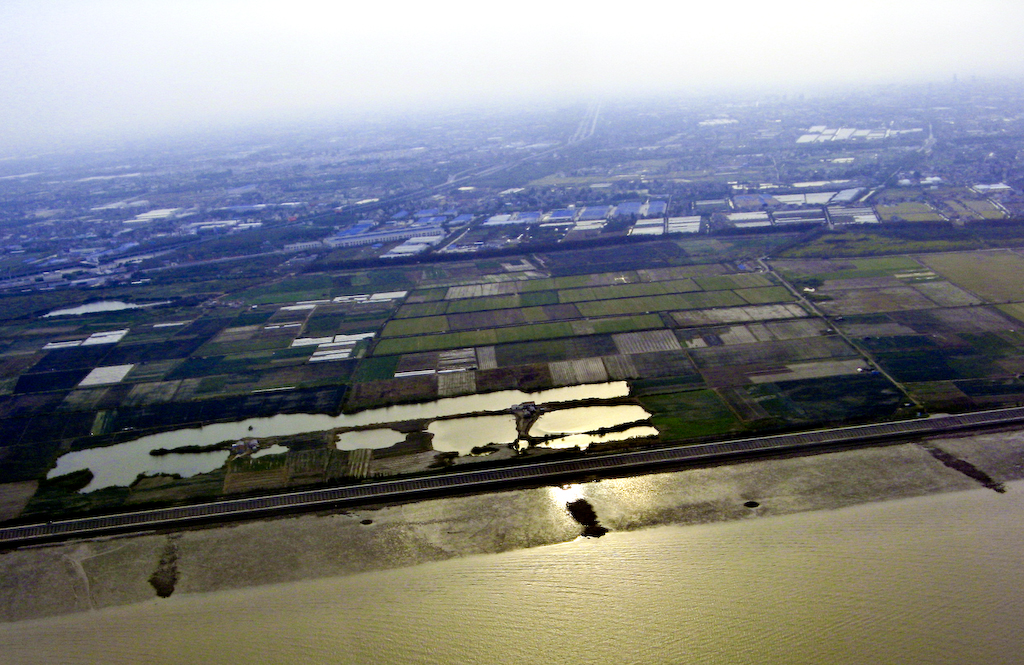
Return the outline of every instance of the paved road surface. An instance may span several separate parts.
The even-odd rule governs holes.
[[[674,465],[713,463],[737,459],[835,446],[866,445],[923,434],[933,434],[1024,422],[1024,406],[959,415],[946,416],[690,445],[590,456],[572,460],[539,462],[492,469],[446,473],[425,477],[369,482],[350,486],[310,490],[103,516],[82,518],[0,529],[0,547],[97,535],[107,533],[139,531],[232,519],[252,518],[278,513],[395,501],[406,501],[460,492],[493,490],[504,486],[552,483],[585,476],[618,475]]]

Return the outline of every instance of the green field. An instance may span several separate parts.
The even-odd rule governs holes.
[[[585,302],[576,304],[579,311],[586,317],[594,317],[633,314],[663,311],[723,307],[749,304],[732,291],[715,291],[713,292],[698,292],[670,295]]]
[[[926,203],[910,202],[903,202],[895,204],[880,204],[875,207],[881,221],[890,221],[899,220],[909,222],[943,221],[944,217],[936,211],[933,207]]]
[[[566,321],[556,323],[544,323],[491,329],[400,338],[391,338],[380,340],[374,351],[374,355],[384,355],[408,353],[496,344],[502,343],[571,336],[574,334],[571,324]]]
[[[719,435],[742,429],[740,421],[714,390],[695,390],[652,395],[641,398],[641,403],[652,415],[651,423],[659,430],[662,441],[683,440],[703,436]]]
[[[404,337],[387,337],[378,342],[373,355],[404,354],[449,349],[576,336],[583,334],[606,334],[664,327],[662,319],[656,314],[646,314],[641,316],[598,318],[589,320],[552,322],[510,326],[478,330]],[[412,319],[391,322],[396,323],[416,322],[421,319]]]
[[[511,295],[504,295],[462,299],[458,300],[448,301],[447,305],[446,313],[450,314],[459,313],[465,313],[496,309],[517,308],[523,305],[518,294]]]
[[[964,198],[958,199],[946,199],[941,201],[947,206],[958,216],[965,219],[982,220],[996,220],[1006,218],[1006,213],[989,201],[985,200]]]
[[[829,259],[843,257],[867,257],[880,255],[969,250],[987,246],[984,242],[973,234],[962,229],[949,228],[937,233],[930,223],[922,233],[911,233],[904,229],[894,230],[861,231],[839,230],[822,233],[819,237],[808,242],[789,247],[779,253],[778,258],[820,258]]]
[[[558,291],[558,302],[566,303],[632,297],[671,294],[702,290],[691,278],[658,282],[624,284],[566,290]]]
[[[448,303],[443,301],[438,300],[429,302],[408,302],[401,306],[395,317],[400,318],[422,317],[442,315],[446,313]]]
[[[449,329],[446,317],[442,316],[432,316],[408,319],[396,319],[389,322],[381,333],[383,337],[391,337],[408,336],[447,332]]]
[[[1009,304],[999,305],[998,309],[1008,315],[1019,321],[1024,322],[1024,303],[1011,303]]]
[[[769,287],[756,288],[738,289],[734,293],[750,304],[768,304],[793,301],[795,299],[788,289],[782,286],[767,286]]]
[[[607,334],[659,328],[664,327],[664,322],[658,314],[646,314],[620,318],[606,318],[594,319],[586,322],[595,334]]]
[[[294,277],[275,283],[258,287],[241,294],[241,298],[248,303],[260,305],[267,304],[287,303],[308,300],[326,299],[332,295],[332,278],[327,275],[309,275],[311,276]]]
[[[927,255],[919,259],[955,284],[992,302],[1024,301],[1024,257],[1009,251],[1002,250],[982,252],[967,252]]]
[[[706,291],[740,289],[771,286],[775,283],[764,274],[756,273],[742,273],[738,274],[705,276],[696,277],[694,281],[698,284],[701,289]]]

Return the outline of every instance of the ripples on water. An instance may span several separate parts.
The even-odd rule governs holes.
[[[5,663],[243,663],[552,663],[706,663],[710,664],[1017,663],[1024,650],[1024,578],[1019,573],[1024,545],[1024,484],[1017,482],[1005,496],[982,490],[879,503],[835,510],[690,527],[661,527],[494,555],[482,555],[388,571],[227,592],[183,596],[63,618],[0,626],[0,659]],[[587,495],[590,485],[552,489],[553,501]]]

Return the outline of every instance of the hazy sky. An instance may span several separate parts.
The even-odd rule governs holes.
[[[345,114],[365,109],[385,111],[552,97],[570,99],[639,92],[784,87],[788,90],[843,83],[950,80],[953,76],[1024,76],[1024,3],[1019,0],[904,0],[843,2],[691,0],[455,2],[209,0],[0,0],[0,148],[89,135],[123,135],[317,114]]]

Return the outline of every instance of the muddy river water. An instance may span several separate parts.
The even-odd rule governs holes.
[[[477,555],[395,569],[207,593],[185,594],[61,617],[0,625],[0,659],[5,663],[365,663],[550,663],[863,664],[868,663],[1017,664],[1024,649],[1024,577],[1020,573],[1024,536],[1024,485],[1015,481],[1005,495],[979,489],[805,513],[690,526],[664,526],[493,554]],[[586,486],[550,490],[553,503],[589,492]]]

